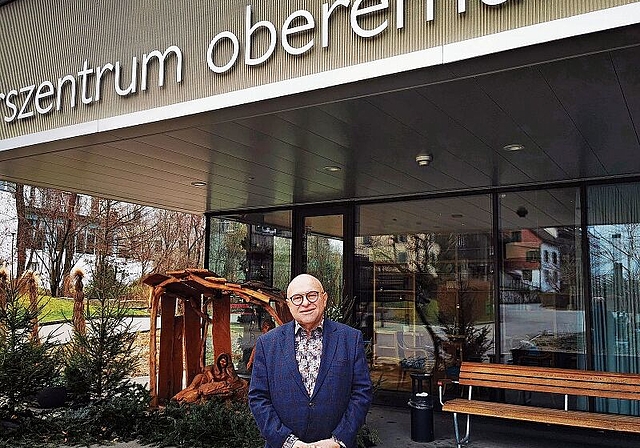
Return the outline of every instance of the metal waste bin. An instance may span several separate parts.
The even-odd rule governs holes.
[[[421,392],[414,395],[408,403],[411,408],[411,439],[416,442],[430,442],[434,440],[433,406],[433,401],[427,392]]]
[[[431,374],[422,372],[411,372],[412,386],[412,398],[408,403],[411,408],[411,439],[416,442],[430,442],[434,440],[433,408],[434,404],[432,399],[429,394],[431,391]],[[426,387],[424,383],[427,383]]]

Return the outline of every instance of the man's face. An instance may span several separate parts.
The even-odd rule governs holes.
[[[327,296],[320,282],[315,278],[309,275],[303,274],[293,279],[287,290],[287,298],[297,295],[303,295],[304,299],[299,306],[294,305],[291,300],[286,300],[293,317],[305,330],[310,331],[318,325],[322,321],[324,310],[326,306]],[[310,303],[306,297],[306,294],[312,291],[320,292],[318,299],[314,303]]]

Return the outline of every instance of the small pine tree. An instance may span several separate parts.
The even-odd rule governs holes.
[[[19,282],[14,281],[5,274],[0,274],[0,329],[0,409],[12,414],[21,408],[27,406],[35,395],[44,388],[56,383],[60,377],[60,361],[56,350],[56,346],[49,337],[41,341],[33,335],[33,328],[44,307],[44,299],[41,295],[33,302],[21,294]]]
[[[126,317],[127,310],[120,299],[125,292],[125,285],[116,278],[115,270],[110,264],[98,268],[88,289],[88,297],[94,297],[97,304],[87,315],[86,333],[75,331],[67,349],[65,375],[68,391],[78,401],[96,401],[112,396],[127,386],[127,380],[133,372],[140,355],[133,349],[136,335],[132,328],[133,322]]]

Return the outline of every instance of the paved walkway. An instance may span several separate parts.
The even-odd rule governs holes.
[[[602,448],[606,447],[629,448],[640,447],[640,436],[600,431],[565,428],[549,425],[474,417],[471,422],[471,442],[468,448]],[[377,446],[381,448],[425,448],[456,447],[453,430],[452,415],[439,412],[434,412],[434,429],[435,441],[427,443],[419,443],[411,440],[411,417],[409,409],[374,406],[367,419],[367,424],[378,430],[381,441]]]
[[[474,417],[472,421],[471,442],[468,448],[603,448],[607,447],[626,448],[640,448],[640,436],[618,433],[570,428],[505,420]],[[377,430],[380,438],[379,448],[436,448],[447,447],[456,448],[451,415],[439,412],[434,412],[434,442],[424,443],[411,441],[411,413],[408,406],[393,407],[376,405],[372,407],[367,419],[368,425]],[[71,328],[65,324],[40,327],[41,334],[53,333],[58,341],[68,340]],[[132,318],[136,331],[149,331],[149,317]],[[107,447],[120,448],[144,448],[140,444],[133,442],[112,444]],[[144,385],[148,383],[148,377],[140,377],[132,380]]]
[[[607,447],[626,448],[640,448],[640,436],[600,431],[590,431],[546,425],[492,419],[474,418],[472,422],[472,438],[469,448],[603,448]],[[438,412],[434,414],[435,441],[426,443],[419,443],[411,440],[411,417],[409,408],[400,408],[381,406],[373,406],[367,418],[367,424],[378,431],[380,438],[379,448],[456,448],[454,435],[451,415]],[[145,448],[137,442],[127,442],[91,448]]]
[[[51,342],[64,343],[68,342],[70,340],[72,332],[72,325],[68,323],[56,323],[52,324],[40,325],[39,332],[41,338],[50,337]],[[127,318],[131,323],[130,331],[134,332],[148,332],[150,328],[150,318],[147,316],[143,316],[139,317],[131,317]],[[158,328],[160,328],[160,317],[157,321]]]

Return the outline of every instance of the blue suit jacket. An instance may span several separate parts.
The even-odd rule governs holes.
[[[325,319],[323,330],[323,353],[315,387],[311,397],[307,392],[299,372],[295,355],[294,322],[290,322],[264,334],[257,340],[249,392],[249,403],[255,419],[268,448],[281,448],[285,440],[292,433],[304,442],[312,442],[328,438],[334,435],[350,448],[355,448],[358,429],[364,423],[372,398],[372,386],[365,356],[361,332],[345,325]]]

